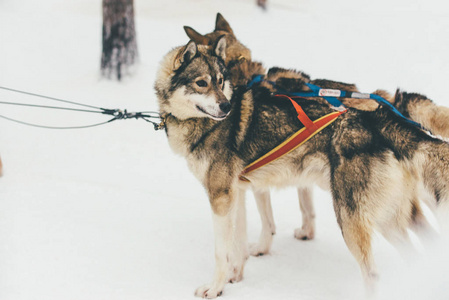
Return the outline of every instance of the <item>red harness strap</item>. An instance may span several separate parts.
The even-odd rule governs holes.
[[[314,121],[311,120],[305,113],[299,104],[294,101],[291,97],[284,95],[276,95],[277,97],[281,97],[289,99],[295,108],[298,114],[298,118],[304,127],[295,133],[278,146],[260,158],[248,165],[239,175],[239,179],[243,181],[250,181],[244,176],[249,173],[273,161],[292,151],[307,141],[334,121],[342,114],[348,110],[340,111],[336,111],[326,115]]]
[[[306,114],[303,110],[301,106],[292,99],[293,98],[303,98],[301,97],[290,97],[286,95],[275,95],[275,97],[281,97],[289,99],[296,110],[298,114],[298,118],[303,125],[304,125],[306,129],[310,131],[314,131],[318,129],[316,125],[313,122]]]

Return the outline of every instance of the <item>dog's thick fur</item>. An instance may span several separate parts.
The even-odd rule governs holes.
[[[376,228],[392,243],[399,246],[409,243],[407,228],[419,223],[417,216],[421,210],[416,205],[417,188],[421,187],[436,198],[435,205],[447,203],[449,196],[449,144],[428,135],[417,128],[405,122],[387,109],[381,108],[374,111],[363,111],[350,109],[333,123],[300,147],[274,162],[246,175],[250,183],[239,181],[239,175],[244,167],[272,149],[302,127],[291,104],[287,101],[272,97],[270,91],[262,85],[248,90],[244,87],[237,87],[233,94],[229,87],[229,74],[224,65],[227,57],[222,48],[226,42],[222,37],[211,50],[190,41],[186,46],[174,49],[162,61],[155,85],[161,113],[165,118],[167,136],[171,147],[177,153],[185,157],[191,170],[203,185],[208,194],[213,214],[216,266],[212,283],[201,287],[196,292],[197,296],[211,298],[219,296],[226,282],[240,281],[248,254],[245,223],[244,189],[251,188],[264,190],[267,186],[276,187],[294,186],[307,188],[314,184],[331,191],[337,220],[347,245],[359,264],[367,287],[373,290],[377,276],[371,248],[371,235]],[[332,111],[327,104],[309,100],[297,100],[310,119],[316,119]],[[202,79],[207,77],[207,89],[201,89],[197,87]],[[407,102],[410,94],[403,93],[396,96]],[[231,103],[231,109],[223,109],[222,103]]]
[[[218,12],[214,31],[203,36],[190,27],[184,27],[188,36],[197,43],[203,44],[206,39],[208,44],[213,44],[221,36],[225,36],[228,42],[226,52],[228,59],[226,63],[230,73],[231,82],[235,86],[246,85],[254,75],[265,75],[266,72],[261,63],[252,61],[249,49],[239,42],[228,22]],[[383,97],[394,105],[406,116],[420,123],[437,135],[449,138],[449,109],[436,105],[430,100],[420,94],[409,94],[405,97],[398,91],[394,97],[384,90],[378,90],[373,92]],[[338,89],[347,91],[358,92],[357,87],[353,84],[349,84],[323,79],[311,80],[309,76],[301,72],[274,68],[269,70],[267,76],[268,80],[277,82],[277,86],[281,86],[286,90],[292,91],[292,86],[296,87],[297,91],[305,91],[309,89],[302,83],[309,82],[324,88]],[[273,217],[269,192],[265,191],[256,191],[255,195],[262,221],[262,232],[258,243],[252,246],[251,255],[260,255],[268,252],[272,242],[272,235],[276,232]],[[302,227],[295,230],[295,237],[302,240],[309,240],[314,238],[315,232],[315,215],[312,198],[312,188],[303,189],[298,189],[299,202],[302,214]],[[356,99],[344,98],[343,102],[346,106],[368,111],[375,111],[379,106],[376,101],[368,99]],[[429,233],[431,230],[422,214],[415,219],[423,220],[422,224],[426,223]],[[418,200],[415,211],[421,212]],[[272,87],[266,84],[267,89]]]

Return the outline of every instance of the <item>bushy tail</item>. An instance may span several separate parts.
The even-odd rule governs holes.
[[[437,140],[432,141],[434,142],[426,143],[421,148],[420,155],[425,158],[420,163],[421,176],[425,188],[430,195],[434,197],[435,203],[434,201],[435,206],[444,206],[449,207],[449,144],[443,141]]]
[[[424,96],[419,94],[402,92],[398,90],[394,98],[394,106],[405,116],[423,125],[427,129],[431,131],[434,135],[443,137],[444,138],[449,138],[449,108],[437,105],[431,100]]]
[[[378,125],[378,131],[398,158],[408,164],[410,162],[411,172],[416,174],[420,183],[431,197],[432,206],[437,206],[445,203],[449,208],[449,143],[441,139],[430,136],[425,132],[411,124],[407,123],[387,108],[383,107],[375,111],[373,120],[367,119],[371,114],[368,113],[365,118],[369,123]],[[410,103],[408,97],[415,99],[421,95],[401,93],[405,103]],[[420,99],[424,102],[425,97]],[[398,93],[395,98],[398,99]]]

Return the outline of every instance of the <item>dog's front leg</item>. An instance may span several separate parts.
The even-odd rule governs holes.
[[[213,217],[215,240],[215,269],[212,283],[203,286],[197,289],[195,293],[196,296],[206,298],[215,298],[221,294],[225,284],[229,281],[233,282],[238,281],[242,278],[244,265],[248,254],[246,236],[246,224],[243,191],[238,191],[232,192],[228,188],[226,192],[221,192],[219,196],[210,198],[213,213]],[[217,193],[209,193],[212,195]]]
[[[214,212],[213,217],[215,241],[215,269],[213,279],[211,283],[200,287],[195,291],[195,296],[211,299],[221,295],[225,284],[227,281],[230,267],[228,262],[232,240],[232,219],[231,212],[223,216]]]
[[[269,190],[258,190],[254,189],[254,194],[259,213],[261,218],[262,224],[262,230],[259,239],[259,243],[250,245],[250,251],[251,255],[256,256],[260,256],[268,253],[270,250],[275,232],[276,232],[273,215]]]
[[[302,227],[295,229],[294,234],[295,238],[302,240],[310,240],[314,238],[315,232],[315,214],[313,202],[313,192],[312,187],[304,188],[297,188],[298,195],[301,213],[302,213]]]
[[[243,278],[244,267],[249,255],[248,241],[247,237],[246,220],[245,194],[245,190],[239,188],[237,195],[233,225],[233,239],[230,257],[229,261],[230,273],[229,282],[233,283],[241,281]]]

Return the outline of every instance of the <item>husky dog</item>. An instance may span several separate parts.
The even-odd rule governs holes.
[[[399,247],[410,242],[406,230],[414,220],[417,187],[421,187],[436,199],[435,205],[447,205],[449,194],[449,144],[434,138],[406,122],[386,108],[380,108],[374,111],[362,111],[350,108],[331,124],[300,147],[273,162],[245,175],[247,181],[239,180],[239,176],[246,166],[277,146],[294,133],[303,128],[292,105],[287,101],[273,97],[269,90],[263,86],[231,88],[229,73],[225,67],[226,55],[226,38],[220,38],[212,47],[198,45],[192,40],[185,46],[173,49],[164,58],[158,71],[155,87],[161,114],[165,120],[167,137],[173,151],[185,157],[192,172],[203,185],[208,195],[212,210],[215,240],[215,270],[212,282],[197,289],[195,293],[199,297],[214,298],[221,295],[225,282],[241,281],[246,260],[249,254],[246,238],[246,216],[244,202],[245,189],[288,186],[307,187],[316,184],[331,191],[335,211],[345,242],[360,266],[365,283],[369,291],[375,288],[377,276],[371,246],[372,230],[378,230],[392,243]],[[315,101],[299,99],[297,103],[313,121],[333,111],[328,105]],[[394,101],[407,102],[411,95],[401,92]]]
[[[183,27],[187,34],[192,40],[199,44],[210,45],[214,44],[220,36],[224,36],[227,41],[226,55],[227,59],[225,63],[230,71],[231,81],[234,86],[246,85],[254,75],[263,75],[267,74],[261,63],[251,61],[251,53],[249,49],[239,42],[229,24],[219,12],[216,19],[215,30],[208,34],[202,35],[192,28],[187,26]],[[379,90],[374,93],[379,95],[391,102],[401,113],[431,130],[434,134],[449,138],[449,108],[438,106],[424,96],[417,94],[410,94],[406,97],[401,97],[399,91],[395,97],[384,91]],[[252,255],[261,255],[267,253],[271,247],[272,239],[275,229],[269,192],[265,190],[257,190],[255,196],[262,222],[262,231],[258,244],[252,245],[251,250]],[[269,71],[276,78],[269,78],[270,81],[274,81],[278,78],[282,79],[286,90],[292,91],[291,86],[297,86],[298,81],[303,82],[309,82],[323,88],[337,89],[354,92],[359,92],[355,84],[349,84],[322,79],[312,80],[304,73],[274,68]],[[300,207],[302,214],[302,227],[295,230],[295,237],[301,240],[309,240],[314,238],[315,232],[315,214],[312,199],[312,190],[308,188],[299,188],[298,192]],[[346,98],[342,100],[346,106],[364,110],[372,111],[378,108],[378,103],[369,99],[352,99]],[[428,232],[432,232],[427,222],[422,223]],[[424,215],[420,215],[417,219],[425,221]],[[421,211],[418,207],[415,211]]]

